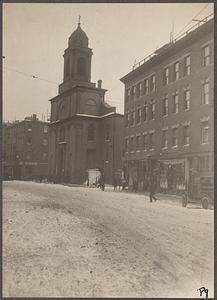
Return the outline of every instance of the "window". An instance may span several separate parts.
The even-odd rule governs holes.
[[[148,79],[145,79],[144,82],[144,94],[147,95],[148,93],[149,88],[149,84]]]
[[[168,67],[164,69],[163,72],[163,84],[166,85],[169,83],[169,68]]]
[[[27,143],[28,145],[32,145],[32,138],[31,137],[27,137]]]
[[[68,77],[70,72],[70,65],[69,58],[67,58],[65,62],[65,76]]]
[[[174,81],[177,81],[179,78],[179,62],[176,62],[174,65]]]
[[[78,62],[77,69],[78,75],[83,76],[86,74],[86,63],[85,58],[81,57],[78,59]]]
[[[134,137],[131,137],[130,140],[130,151],[133,151],[134,145]]]
[[[201,135],[201,143],[204,144],[208,144],[209,142],[209,128],[208,121],[204,122],[202,122]]]
[[[147,121],[148,115],[148,106],[146,102],[143,108],[143,120],[144,122]]]
[[[130,114],[128,113],[126,113],[125,120],[125,124],[127,128],[130,124]]]
[[[88,141],[94,141],[95,137],[95,128],[94,124],[90,124],[88,127]]]
[[[137,110],[137,124],[141,123],[141,114],[142,110],[141,112],[141,107],[138,107]]]
[[[205,82],[202,86],[202,104],[209,104],[209,82]]]
[[[42,154],[42,158],[43,160],[47,160],[48,155],[47,154],[46,152]]]
[[[134,98],[136,93],[136,86],[134,86],[131,88],[131,92],[132,98]]]
[[[168,146],[168,130],[163,130],[162,133],[162,148],[167,148]]]
[[[208,156],[202,156],[204,157],[200,157],[199,162],[199,171],[202,172],[208,172],[210,169],[210,157]]]
[[[110,140],[110,131],[109,126],[106,126],[105,131],[105,140],[108,141]]]
[[[149,133],[149,149],[151,149],[149,150],[154,149],[154,133],[152,132],[153,133]]]
[[[150,89],[151,93],[153,91],[155,91],[156,86],[155,82],[156,83],[155,75],[152,75],[150,79]]]
[[[45,124],[43,129],[44,133],[48,133],[48,126],[46,125]]]
[[[202,50],[202,65],[204,66],[208,66],[210,62],[210,48],[208,44],[207,46],[203,47]]]
[[[141,136],[139,135],[137,136],[136,137],[136,149],[138,150],[140,148],[141,142]]]
[[[173,96],[173,113],[178,113],[178,109],[179,95],[177,91],[176,91],[174,95]]]
[[[155,116],[155,104],[153,101],[150,105],[150,120],[154,120]]]
[[[32,132],[32,124],[28,124],[27,127],[27,131]]]
[[[46,146],[48,145],[48,141],[45,137],[43,140],[43,145]]]
[[[131,96],[130,89],[127,89],[126,96],[127,94],[126,99],[128,102],[130,99],[130,94]]]
[[[109,160],[109,153],[108,149],[106,149],[105,156],[105,162],[108,162]]]
[[[143,149],[146,150],[147,150],[147,134],[143,134]]]
[[[190,108],[190,90],[188,86],[187,88],[184,92],[184,110],[189,110]]]
[[[129,140],[127,137],[125,140],[125,152],[128,152],[129,150]]]
[[[190,143],[190,139],[189,132],[190,134],[190,129],[189,125],[187,125],[183,127],[183,145],[189,145]]]
[[[65,127],[61,127],[60,130],[60,136],[59,141],[61,142],[65,141]]]
[[[133,126],[135,125],[135,111],[132,111],[130,115],[130,125]]]
[[[137,86],[137,97],[141,96],[142,90],[142,83],[140,82]]]
[[[189,75],[190,75],[190,66],[191,68],[190,63],[190,56],[186,56],[184,59],[184,76]]]
[[[172,146],[174,147],[178,146],[178,128],[173,128],[172,131]]]
[[[163,100],[163,116],[167,116],[168,114],[168,97],[166,96]]]

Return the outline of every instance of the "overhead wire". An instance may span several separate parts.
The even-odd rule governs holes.
[[[210,3],[208,3],[194,16],[193,16],[191,20],[174,36],[177,37],[181,32],[182,34],[182,31],[186,28],[192,23],[192,19],[196,18],[199,14],[207,8]]]

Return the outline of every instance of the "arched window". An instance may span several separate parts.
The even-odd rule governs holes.
[[[95,128],[94,124],[90,124],[88,127],[88,141],[93,141],[95,137]]]
[[[70,62],[68,57],[65,62],[65,76],[68,77],[70,73]]]
[[[63,127],[60,128],[59,141],[61,142],[65,141],[65,128]]]
[[[85,59],[81,57],[81,58],[78,59],[77,70],[78,75],[82,75],[81,76],[86,74],[86,63]]]

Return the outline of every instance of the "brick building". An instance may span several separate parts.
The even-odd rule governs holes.
[[[213,50],[214,36],[214,21],[208,16],[200,25],[196,25],[173,41],[165,45],[136,65],[133,70],[121,79],[125,86],[125,144],[124,165],[126,176],[131,186],[134,179],[138,181],[140,188],[146,190],[148,186],[148,178],[150,170],[156,167],[159,168],[159,190],[175,193],[183,190],[193,172],[200,174],[209,174],[213,172],[213,146],[214,85],[213,81],[214,71],[214,54]]]
[[[100,79],[97,85],[91,82],[91,59],[93,52],[88,46],[88,38],[85,32],[81,29],[80,22],[77,28],[70,36],[68,42],[68,47],[63,54],[64,62],[63,83],[59,85],[59,92],[57,96],[51,99],[50,145],[49,168],[49,174],[57,182],[83,183],[87,178],[87,170],[92,169],[98,169],[104,172],[106,183],[112,183],[113,173],[122,168],[123,127],[123,115],[116,113],[115,107],[111,107],[104,101],[106,89],[102,88],[102,82]]]
[[[38,120],[37,116],[34,113],[32,117],[27,117],[22,121],[16,121],[13,123],[3,123],[3,138],[4,160],[3,162],[4,166],[4,179],[21,179],[26,180],[33,179],[37,179],[42,176],[43,177],[47,177],[48,167],[48,132],[49,130],[48,123],[43,121]]]

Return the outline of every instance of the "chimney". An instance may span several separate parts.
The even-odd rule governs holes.
[[[98,88],[101,89],[102,87],[102,80],[98,80]]]
[[[36,115],[37,114],[33,114],[33,119],[32,117],[33,121],[36,121],[37,120]]]

